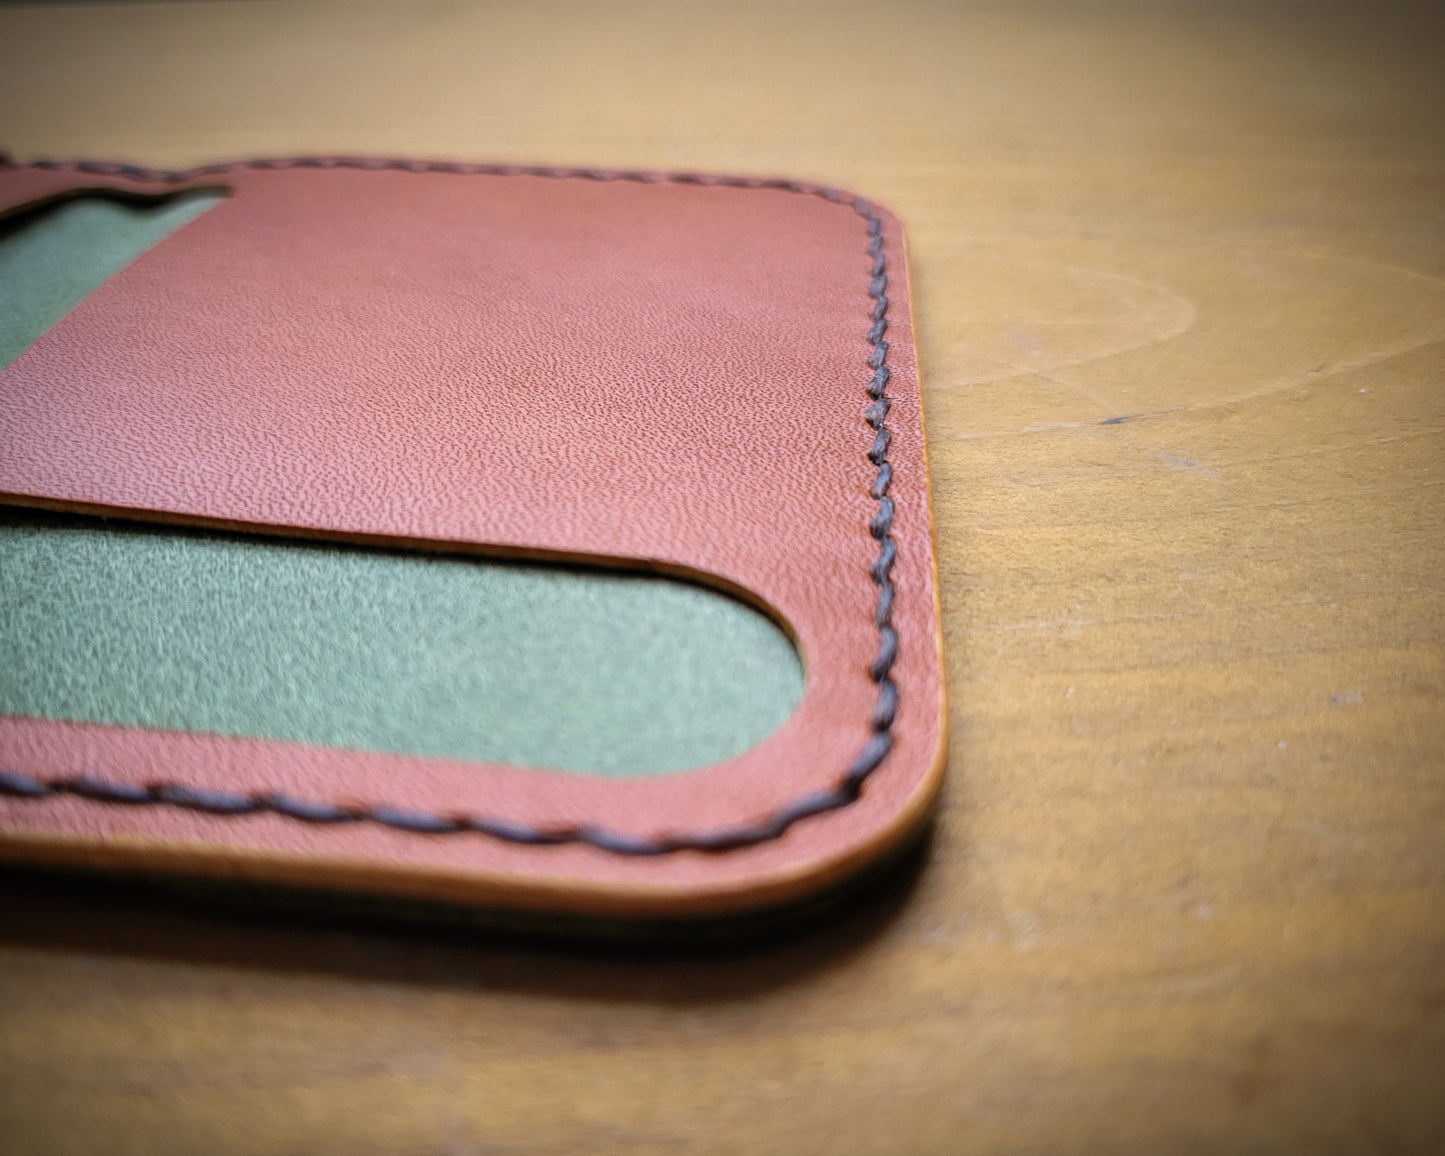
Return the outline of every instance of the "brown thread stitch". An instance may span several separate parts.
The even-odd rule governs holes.
[[[20,168],[86,173],[144,181],[177,183],[240,169],[332,168],[504,176],[527,175],[559,179],[616,180],[778,190],[819,197],[850,208],[864,221],[868,235],[870,326],[866,335],[873,348],[865,363],[874,372],[864,389],[870,400],[863,417],[875,435],[866,457],[878,469],[869,491],[879,505],[867,528],[880,547],[869,573],[879,592],[874,616],[880,647],[867,672],[880,691],[869,720],[873,734],[835,786],[804,794],[758,822],[647,839],[593,826],[541,827],[472,815],[453,815],[382,805],[346,807],[273,793],[247,793],[163,784],[139,786],[84,776],[49,781],[0,767],[0,795],[28,799],[67,794],[116,805],[169,805],[216,815],[235,816],[268,812],[313,824],[368,822],[407,832],[431,835],[474,833],[521,845],[585,844],[618,855],[651,856],[686,850],[720,852],[778,839],[796,822],[846,807],[859,799],[865,782],[890,754],[900,692],[890,676],[898,657],[899,637],[890,620],[896,591],[891,575],[898,553],[891,532],[896,507],[887,494],[894,473],[887,456],[893,434],[885,421],[891,405],[887,392],[888,267],[881,220],[867,201],[827,187],[786,180],[667,173],[430,162],[349,157],[268,159],[204,166],[184,171],[163,171],[116,163],[40,161],[18,166],[0,151],[0,170]]]

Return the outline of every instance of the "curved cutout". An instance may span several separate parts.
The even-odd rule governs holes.
[[[800,658],[784,631],[760,611],[715,590],[669,578],[275,538],[0,508],[0,647],[11,657],[0,669],[0,713],[296,741],[311,744],[547,767],[617,777],[670,774],[721,761],[763,740],[785,721],[802,697]]]
[[[0,215],[0,370],[11,363],[93,291],[170,234],[185,226],[229,195],[225,188],[207,187],[156,195],[101,188],[73,189]]]

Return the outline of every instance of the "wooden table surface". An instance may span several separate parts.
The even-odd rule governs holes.
[[[1430,5],[1241,3],[1035,4],[253,2],[0,8],[0,130],[17,158],[95,156],[174,166],[242,155],[343,152],[774,173],[841,183],[890,204],[910,227],[937,510],[953,726],[950,782],[927,854],[883,890],[832,922],[766,946],[666,956],[497,942],[493,937],[300,922],[211,911],[134,893],[6,878],[0,903],[0,1148],[9,1153],[1433,1153],[1445,1151],[1445,132],[1445,10]]]

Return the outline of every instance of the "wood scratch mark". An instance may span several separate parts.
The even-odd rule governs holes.
[[[1086,421],[1048,422],[1013,430],[996,430],[952,435],[951,441],[966,441],[1043,434],[1102,425],[1115,425],[1184,413],[1204,412],[1257,400],[1330,377],[1379,364],[1399,356],[1445,342],[1445,337],[1434,337],[1414,342],[1405,342],[1334,364],[1325,373],[1312,371],[1268,384],[1253,390],[1220,398],[1164,408],[1119,415],[1107,419]],[[1071,384],[1063,380],[1036,374],[1064,387]]]

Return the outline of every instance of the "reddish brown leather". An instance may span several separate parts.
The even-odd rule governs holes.
[[[30,169],[0,170],[0,209],[87,185],[150,192],[222,184],[234,194],[106,283],[0,375],[0,494],[35,501],[261,528],[594,558],[701,574],[771,605],[796,633],[809,671],[802,705],[776,735],[734,759],[683,776],[630,780],[219,737],[15,718],[0,718],[0,765],[43,778],[85,772],[131,783],[165,781],[498,816],[532,823],[585,822],[645,836],[751,821],[836,780],[868,740],[876,690],[866,671],[877,650],[869,429],[865,419],[870,298],[866,225],[849,206],[788,190],[515,175],[242,167],[178,183]],[[320,828],[278,816],[216,817],[164,806],[130,808],[72,797],[0,801],[0,824],[9,847],[151,845],[192,866],[276,876],[361,879],[394,890],[443,893],[519,903],[645,910],[742,905],[829,877],[886,846],[919,820],[934,789],[942,741],[942,689],[925,459],[901,228],[883,213],[889,258],[891,408],[899,706],[894,749],[855,804],[796,823],[782,838],[727,852],[628,858],[585,846],[525,847],[477,836],[427,837],[364,824]]]

